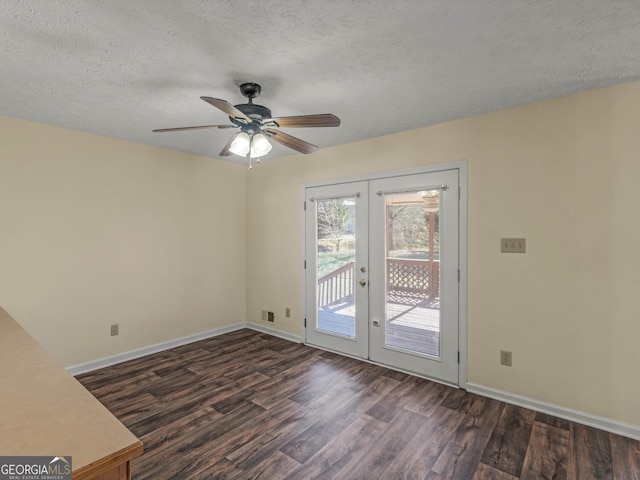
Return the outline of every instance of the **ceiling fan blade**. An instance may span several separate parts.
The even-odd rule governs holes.
[[[220,99],[209,97],[202,96],[201,99],[215,107],[219,109],[228,115],[233,118],[241,118],[251,123],[253,120],[227,101]]]
[[[278,126],[284,128],[307,127],[336,127],[340,125],[340,119],[336,116],[332,114],[315,114],[313,115],[292,116],[264,119],[263,122],[265,125],[269,122],[276,122]]]
[[[241,132],[238,132],[231,136],[231,137],[225,146],[224,146],[219,155],[222,156],[228,156],[232,155],[232,152],[228,149],[230,149],[231,145],[235,139]]]
[[[272,139],[281,144],[298,151],[299,153],[307,154],[315,152],[319,147],[285,133],[275,129],[271,128],[267,128],[263,130],[266,131]]]
[[[232,128],[237,127],[234,125],[206,125],[202,126],[179,127],[175,128],[155,129],[151,131],[154,133],[172,132],[177,131],[192,130],[199,129],[216,128],[223,129],[228,128]]]

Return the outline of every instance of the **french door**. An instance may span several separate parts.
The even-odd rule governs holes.
[[[305,188],[305,249],[306,343],[458,385],[459,315],[459,190],[458,169]]]
[[[368,330],[368,309],[369,303],[367,283],[368,279],[368,181],[316,187],[306,189],[305,231],[306,243],[306,283],[305,290],[307,302],[306,339],[307,343],[367,359],[369,353]]]

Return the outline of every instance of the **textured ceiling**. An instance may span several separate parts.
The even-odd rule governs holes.
[[[334,112],[343,121],[339,128],[282,129],[324,148],[603,86],[640,79],[640,3],[636,0],[344,0],[198,1],[152,0],[2,0],[0,7],[0,115],[9,116],[215,157],[231,135],[231,130],[204,130],[156,134],[151,129],[228,122],[224,114],[198,98],[202,95],[225,99],[234,104],[245,102],[236,85],[248,81],[261,83],[264,91],[256,102],[270,108],[275,116]],[[265,160],[296,152],[277,145]]]

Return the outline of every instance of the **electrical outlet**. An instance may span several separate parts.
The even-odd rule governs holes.
[[[510,366],[512,366],[512,352],[508,351],[501,350],[500,353],[500,361],[501,365]]]
[[[271,311],[267,312],[267,321],[271,323],[275,322],[274,321],[274,312],[269,312]]]
[[[501,253],[526,253],[526,238],[501,238]]]
[[[288,306],[285,310],[285,316],[286,318],[290,318],[291,316],[291,310]]]
[[[261,320],[266,322],[268,318],[268,314],[267,310],[262,310]]]
[[[111,327],[111,336],[118,336],[119,334],[119,324],[112,324]]]

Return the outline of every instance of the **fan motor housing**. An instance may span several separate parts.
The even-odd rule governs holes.
[[[248,103],[244,104],[235,105],[236,108],[246,115],[255,120],[261,120],[265,118],[272,118],[271,110],[266,107],[252,103]],[[232,121],[234,120],[230,117]]]

